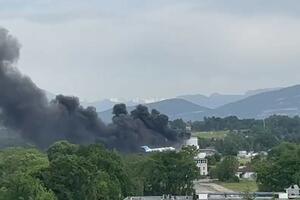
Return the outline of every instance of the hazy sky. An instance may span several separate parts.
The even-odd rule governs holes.
[[[284,86],[300,84],[300,0],[294,0],[141,0],[116,1],[109,0],[0,0],[0,25],[6,28],[19,39],[22,45],[21,57],[18,64],[21,71],[31,77],[38,86],[54,93],[61,93],[79,96],[84,100],[92,100],[115,97],[120,98],[159,98],[196,93],[209,94],[214,92],[229,93],[239,93],[251,89]]]

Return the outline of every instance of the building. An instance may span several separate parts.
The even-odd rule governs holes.
[[[192,128],[190,124],[187,124],[186,126],[186,130],[187,132],[191,132],[192,130]]]
[[[237,155],[238,158],[246,158],[248,154],[247,151],[239,151]]]
[[[193,146],[197,148],[198,149],[199,149],[198,140],[198,138],[196,137],[191,137],[191,138],[185,141],[185,146]]]
[[[294,199],[300,198],[300,189],[298,185],[294,185],[290,186],[290,187],[286,189],[286,193],[287,193],[289,198]]]
[[[201,176],[207,176],[208,174],[208,160],[206,158],[206,154],[204,153],[199,153],[195,158],[196,164],[197,162],[197,167],[199,168],[199,172]]]
[[[263,151],[259,152],[249,151],[250,152],[244,151],[239,151],[237,155],[237,156],[240,160],[241,159],[247,158],[245,159],[254,158],[256,156],[267,156],[268,154],[267,152]]]
[[[211,148],[208,148],[204,149],[199,149],[199,152],[202,153],[206,153],[206,156],[214,156],[215,154],[219,154],[218,153],[215,149]]]
[[[255,171],[254,173],[254,169],[253,171],[250,166],[240,166],[238,169],[238,170],[235,175],[240,179],[255,180],[257,175]]]
[[[196,137],[191,137],[191,138],[187,140],[186,139],[185,146],[192,146],[196,147],[199,151],[198,155],[194,158],[198,168],[199,168],[199,172],[201,176],[207,176],[208,174],[208,160],[206,159],[207,153],[205,152],[200,151],[200,148],[198,144],[198,138]]]

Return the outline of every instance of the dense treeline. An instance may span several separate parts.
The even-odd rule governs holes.
[[[254,127],[261,127],[263,126],[263,122],[262,120],[248,119],[239,119],[238,117],[234,116],[231,116],[223,118],[217,117],[205,117],[203,121],[198,121],[192,122],[192,130],[195,131],[212,131],[231,130],[241,130],[250,129]]]
[[[179,152],[175,152],[155,153],[148,157],[140,155],[129,155],[125,157],[128,171],[130,172],[130,176],[135,180],[135,184],[136,194],[143,195],[159,195],[164,194],[185,195],[189,195],[193,194],[193,181],[199,178],[200,174],[195,162],[194,158],[197,152],[194,148],[184,148]]]
[[[204,121],[196,121],[192,123],[192,131],[216,131],[225,130],[236,131],[240,131],[247,132],[245,131],[253,132],[261,130],[265,130],[268,132],[273,134],[281,139],[288,141],[296,141],[300,142],[300,116],[291,117],[287,116],[273,115],[263,120],[253,119],[239,119],[235,116],[231,116],[223,118],[215,117],[205,118]]]
[[[238,151],[244,150],[249,151],[253,151],[257,152],[262,151],[267,151],[281,142],[282,140],[278,138],[274,135],[264,130],[259,131],[243,133],[239,132],[240,133],[228,133],[224,139],[208,138],[200,138],[199,143],[200,148],[207,148],[212,147],[216,149],[217,151],[223,155],[237,155]]]
[[[260,191],[282,191],[292,185],[296,184],[300,185],[300,145],[291,143],[282,143],[271,150],[267,158],[260,158],[258,157],[251,161],[253,164],[257,173],[257,180],[259,187]]]
[[[148,155],[121,155],[114,151],[108,151],[103,146],[96,144],[85,146],[71,144],[65,141],[55,143],[49,148],[45,154],[36,149],[30,148],[11,148],[0,151],[0,200],[13,200],[17,199],[30,200],[32,199],[39,200],[117,200],[122,199],[127,196],[136,195],[189,194],[193,194],[193,180],[198,179],[198,171],[195,162],[192,160],[195,155],[194,151],[187,149],[180,152],[174,152],[156,153]]]
[[[221,153],[225,155],[236,155],[239,150],[256,151],[266,151],[282,142],[293,142],[300,143],[300,117],[296,116],[297,117],[280,116],[274,115],[264,120],[246,119],[239,119],[236,117],[216,118],[218,117],[205,118],[203,122],[193,122],[192,127],[193,131],[228,131],[228,132],[225,138],[202,138],[198,141],[201,148],[214,147]]]

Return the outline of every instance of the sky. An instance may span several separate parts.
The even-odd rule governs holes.
[[[108,98],[134,99],[165,98],[186,94],[209,94],[217,92],[228,94],[239,94],[251,89],[282,87],[299,84],[300,64],[300,1],[296,0],[174,0],[84,0],[0,0],[0,25],[10,31],[22,44],[21,55],[17,65],[21,72],[31,77],[34,82],[40,87],[55,94],[64,94],[77,96],[86,101],[93,101]]]

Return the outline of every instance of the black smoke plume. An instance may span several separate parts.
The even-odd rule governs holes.
[[[158,131],[149,127],[154,125],[149,123],[149,120],[140,117],[133,117],[126,115],[118,116],[114,123],[106,127],[98,117],[96,110],[92,107],[84,108],[80,105],[78,98],[59,95],[49,103],[44,92],[33,83],[30,78],[20,73],[18,69],[14,66],[18,60],[20,45],[16,39],[8,33],[8,31],[0,28],[0,113],[2,123],[8,128],[20,133],[23,138],[32,142],[40,148],[46,148],[55,141],[62,140],[66,140],[76,143],[84,144],[100,142],[111,148],[127,151],[136,151],[140,145],[165,144],[170,140]],[[177,139],[171,138],[174,142]]]

